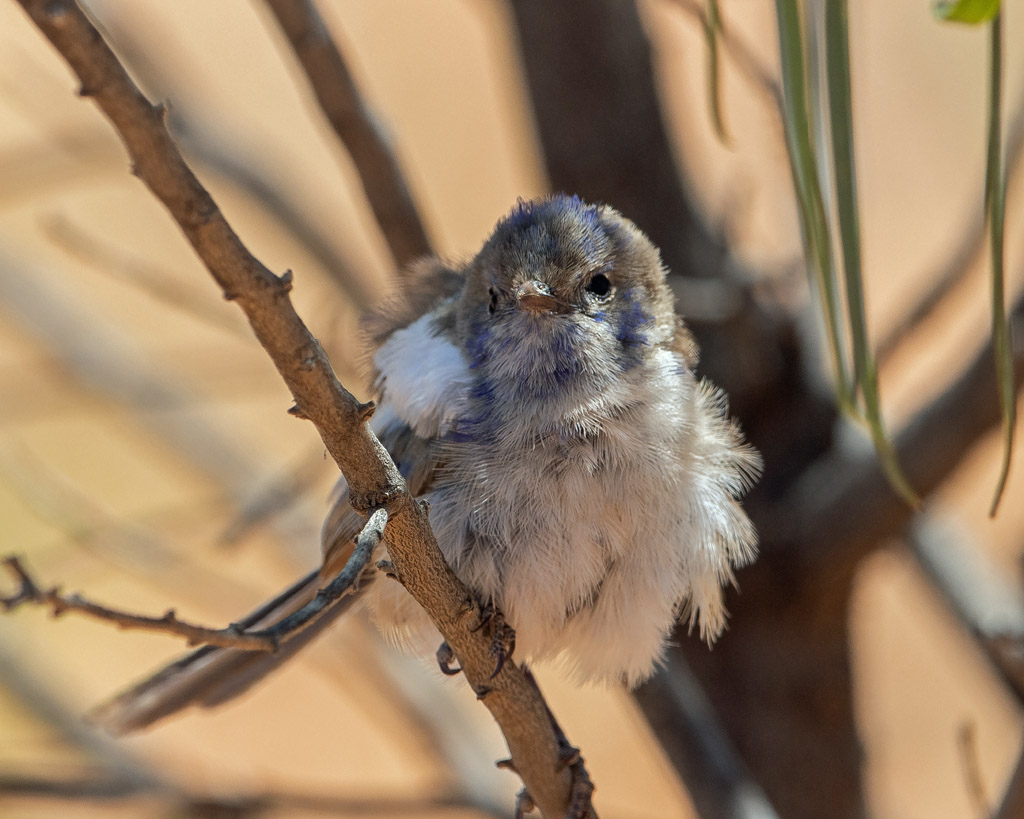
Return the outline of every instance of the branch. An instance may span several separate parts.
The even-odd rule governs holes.
[[[176,816],[260,817],[266,814],[337,815],[343,817],[420,817],[424,815],[447,815],[453,812],[469,811],[475,816],[496,817],[500,815],[470,795],[394,796],[377,799],[346,798],[279,791],[256,792],[237,795],[205,795],[167,786],[156,786],[124,779],[101,772],[73,774],[60,778],[0,772],[0,794],[51,801],[59,800],[79,805],[92,801],[103,802],[120,801],[133,805],[132,799],[140,800],[133,815],[144,815],[155,796]]]
[[[290,272],[278,278],[249,252],[182,158],[165,127],[163,106],[153,106],[138,90],[106,43],[78,6],[68,0],[18,0],[81,80],[81,95],[92,98],[117,129],[133,161],[133,171],[165,206],[226,296],[238,304],[296,400],[296,413],[311,420],[348,482],[353,505],[362,511],[384,505],[389,511],[388,548],[399,580],[426,611],[456,654],[467,679],[501,726],[515,766],[535,802],[549,818],[564,815],[570,804],[572,773],[559,763],[559,746],[543,699],[513,662],[507,662],[495,676],[489,629],[477,627],[471,594],[445,563],[431,531],[425,509],[413,499],[390,456],[366,425],[374,405],[362,404],[339,383],[321,347],[297,315],[289,297],[292,281]],[[595,816],[589,804],[581,815]]]
[[[735,32],[732,27],[722,26],[718,35],[726,50],[732,58],[735,65],[758,89],[768,97],[771,103],[770,108],[778,125],[782,128],[783,94],[776,78]],[[706,3],[701,3],[696,0],[671,0],[672,4],[697,19],[703,27],[707,25]]]
[[[235,623],[222,630],[194,625],[179,619],[172,608],[160,617],[148,617],[110,608],[90,601],[78,594],[67,596],[62,594],[57,586],[42,590],[22,564],[18,557],[10,556],[3,559],[3,565],[20,584],[18,591],[10,596],[0,597],[0,605],[6,613],[28,603],[50,607],[52,615],[59,616],[68,612],[76,612],[118,625],[121,629],[137,629],[169,633],[184,637],[192,646],[201,643],[222,646],[232,646],[248,649],[271,651],[278,647],[272,641],[253,635],[244,634]]]
[[[340,235],[335,224],[326,232],[323,225],[326,220],[310,210],[308,199],[295,185],[293,180],[278,172],[275,158],[261,153],[253,154],[243,133],[226,134],[223,121],[211,122],[209,116],[196,106],[187,87],[182,87],[181,77],[147,46],[147,40],[136,27],[113,18],[105,20],[107,37],[114,44],[123,61],[130,66],[138,84],[157,98],[173,98],[174,104],[169,114],[169,126],[185,155],[191,157],[195,164],[224,178],[266,209],[279,226],[318,261],[325,276],[349,300],[363,310],[376,303],[375,279],[339,246],[345,232]]]
[[[850,447],[836,446],[830,455],[821,459],[792,490],[789,498],[774,508],[785,511],[772,519],[766,515],[761,524],[763,542],[787,551],[809,569],[823,569],[837,560],[857,560],[884,539],[902,534],[914,512],[891,491],[872,451],[864,447],[852,453]],[[990,342],[976,356],[958,378],[915,417],[895,436],[895,449],[910,481],[924,498],[942,483],[978,439],[999,422],[998,396]],[[1010,320],[1017,338],[1024,329],[1024,295],[1014,305]],[[1024,377],[1024,348],[1015,350],[1014,377],[1018,385]]]
[[[364,103],[341,53],[311,0],[267,0],[267,5],[290,44],[328,121],[349,152],[369,203],[399,270],[405,269],[412,260],[432,253],[431,247],[396,158],[385,134]]]
[[[931,582],[995,668],[1003,682],[1016,698],[1019,705],[1024,705],[1024,600],[1019,590],[1005,579],[978,548],[972,548],[963,528],[935,513],[921,515],[911,529],[909,544],[916,559]]]
[[[388,516],[387,509],[378,509],[371,516],[358,538],[356,548],[341,572],[308,603],[270,627],[254,631],[244,630],[257,619],[251,615],[244,621],[220,629],[196,625],[180,620],[173,609],[158,617],[139,615],[97,604],[78,594],[64,596],[56,586],[43,591],[22,564],[18,557],[8,556],[1,562],[19,583],[18,591],[7,597],[0,596],[0,607],[9,612],[26,603],[49,606],[54,617],[73,611],[114,624],[123,629],[156,631],[184,637],[190,646],[200,644],[248,650],[273,652],[316,620],[330,605],[355,589],[357,581],[382,537]],[[303,585],[316,577],[315,572],[300,581]]]
[[[670,652],[665,667],[635,692],[635,696],[674,767],[680,774],[701,819],[777,819],[777,814],[761,788],[748,772],[692,673],[676,652]]]
[[[543,0],[517,0],[508,4],[518,35],[522,60],[547,170],[553,189],[570,191],[587,200],[613,202],[641,228],[659,248],[667,266],[679,275],[712,278],[725,268],[726,252],[718,239],[710,235],[701,218],[687,198],[662,114],[654,74],[651,49],[635,3],[616,0],[572,0],[554,3]]]
[[[999,809],[994,816],[994,819],[1016,819],[1024,814],[1024,748],[1022,748],[1016,765],[1008,784]]]

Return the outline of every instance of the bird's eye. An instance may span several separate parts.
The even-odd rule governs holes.
[[[599,298],[605,298],[610,294],[612,287],[610,280],[604,274],[598,273],[591,278],[586,288],[587,292],[592,294]]]
[[[498,299],[498,295],[496,290],[491,286],[488,291],[490,297],[489,308],[489,312],[493,315],[496,310]]]

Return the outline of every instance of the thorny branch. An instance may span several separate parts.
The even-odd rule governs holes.
[[[515,766],[535,802],[548,817],[563,816],[570,807],[573,773],[559,764],[559,746],[543,699],[513,662],[507,662],[494,679],[489,629],[474,630],[472,596],[445,563],[430,529],[425,509],[414,501],[390,456],[364,423],[373,413],[373,404],[362,404],[339,383],[323,351],[295,311],[289,296],[292,273],[277,277],[249,252],[182,158],[164,123],[164,106],[154,106],[140,92],[94,26],[72,0],[18,0],[30,17],[66,60],[81,82],[80,95],[92,98],[117,129],[131,157],[134,172],[166,207],[227,297],[237,302],[295,398],[297,414],[311,420],[346,478],[355,508],[387,507],[389,514],[388,548],[399,580],[425,609],[456,654],[468,680],[503,729]],[[589,803],[578,812],[580,816],[597,816]]]
[[[310,602],[272,626],[254,631],[246,631],[252,618],[220,629],[197,625],[181,620],[173,609],[158,617],[140,615],[97,604],[78,594],[63,595],[58,586],[43,590],[16,556],[3,558],[2,564],[20,584],[14,595],[0,597],[0,606],[7,612],[27,603],[48,606],[54,616],[75,612],[114,624],[123,629],[150,630],[184,637],[190,646],[200,644],[260,651],[274,651],[313,622],[335,601],[355,590],[356,583],[381,539],[388,519],[387,510],[382,508],[373,513],[358,538],[356,548],[343,569],[328,585],[318,591]]]

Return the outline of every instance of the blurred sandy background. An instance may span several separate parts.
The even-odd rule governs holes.
[[[318,558],[318,529],[334,474],[312,427],[286,416],[288,393],[233,307],[224,302],[164,211],[132,175],[117,138],[93,105],[77,100],[69,71],[14,3],[0,3],[0,552],[25,554],[40,577],[114,605],[219,624],[238,616]],[[76,731],[72,718],[180,651],[176,641],[25,609],[0,620],[0,775],[77,776],[99,764],[151,770],[198,793],[229,794],[277,791],[344,799],[418,800],[470,782],[483,803],[510,807],[517,780],[491,764],[504,755],[500,734],[460,680],[443,681],[433,668],[393,656],[363,623],[347,622],[254,694],[217,712],[190,713],[140,736],[111,743]],[[367,297],[388,278],[386,256],[347,161],[316,111],[290,54],[260,4],[243,0],[94,0],[88,4],[151,97],[165,98],[187,128],[185,152],[247,245],[275,271],[295,270],[295,301],[349,387],[360,387],[354,308],[329,284],[331,268],[350,267]],[[505,8],[493,0],[328,0],[320,4],[373,107],[387,124],[436,247],[454,257],[471,255],[513,200],[547,190]],[[861,210],[871,329],[880,336],[952,251],[980,207],[984,161],[984,34],[935,23],[925,0],[864,0],[851,4]],[[989,799],[997,800],[1022,738],[1022,715],[899,548],[867,561],[854,607],[855,657],[870,809],[884,819],[974,817],[967,769],[976,764]],[[706,112],[703,45],[697,20],[668,0],[642,3],[681,160],[710,221],[725,226],[745,264],[771,275],[785,275],[799,257],[799,237],[778,121],[761,95],[728,62],[724,78],[732,151],[716,143]],[[543,671],[539,678],[570,738],[584,749],[603,817],[684,817],[690,804],[629,698],[620,692],[571,688]],[[987,325],[986,283],[980,268],[951,307],[884,374],[883,399],[896,420],[976,350]],[[943,492],[977,542],[1018,585],[1024,526],[1024,458],[1018,457],[999,519],[985,518],[999,442],[983,443]],[[0,794],[0,816],[164,816],[156,798],[62,802]],[[774,14],[767,0],[725,0],[726,21],[768,67],[774,67]],[[244,507],[287,479],[306,481],[298,503],[229,546],[222,536]],[[230,163],[273,189],[324,247],[316,254],[244,185]],[[1015,112],[1022,100],[1024,18],[1010,8],[1007,23],[1007,109]],[[1012,189],[1007,221],[1011,283],[1020,286],[1020,211]],[[975,740],[965,762],[961,737],[966,726]],[[476,815],[452,808],[407,815]],[[307,815],[295,805],[274,815]]]

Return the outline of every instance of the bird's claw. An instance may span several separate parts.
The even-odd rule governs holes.
[[[515,630],[508,625],[501,613],[497,612],[492,618],[491,625],[492,642],[490,648],[490,654],[495,660],[495,667],[488,679],[494,679],[501,671],[506,661],[512,657],[515,649],[516,637]]]
[[[473,595],[465,600],[460,611],[461,616],[475,613],[476,623],[469,628],[472,633],[489,627],[492,639],[489,651],[496,664],[487,680],[493,680],[502,670],[507,660],[511,658],[515,649],[515,631],[506,621],[503,614],[492,601],[482,602]]]
[[[476,624],[470,628],[470,632],[476,632],[492,623],[496,617],[503,619],[501,613],[494,604],[493,601],[481,602],[477,599],[472,599],[464,609],[467,613],[470,611],[475,611],[477,620]]]
[[[579,764],[572,767],[572,782],[570,796],[570,805],[565,815],[565,819],[584,819],[591,814],[592,796],[595,788],[584,768]]]
[[[454,676],[459,674],[462,670],[461,666],[455,667],[451,666],[452,661],[456,659],[454,651],[448,643],[444,640],[436,651],[436,658],[441,672],[447,676]]]
[[[534,811],[536,806],[532,798],[524,787],[517,795],[515,803],[515,819],[524,819],[525,815]]]
[[[576,765],[582,761],[580,749],[571,745],[565,740],[564,735],[559,737],[558,760],[556,766],[556,771],[559,772]]]

